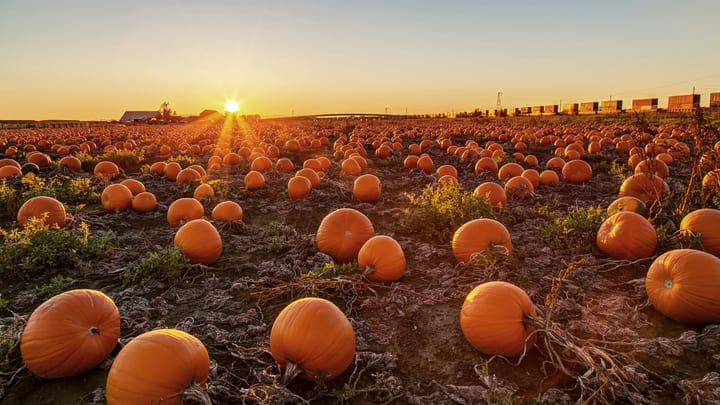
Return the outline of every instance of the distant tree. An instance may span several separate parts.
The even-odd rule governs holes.
[[[166,101],[161,104],[159,112],[159,119],[167,122],[172,121],[178,118],[176,112],[170,108],[170,103]]]

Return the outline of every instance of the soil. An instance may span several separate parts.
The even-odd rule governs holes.
[[[351,192],[353,178],[341,175],[338,160],[306,201],[289,201],[285,191],[290,174],[267,173],[265,189],[246,192],[242,180],[248,164],[210,174],[210,178],[230,182],[228,198],[241,204],[244,214],[242,223],[217,224],[223,241],[223,254],[213,266],[191,265],[192,283],[187,289],[157,278],[130,287],[123,287],[122,270],[151,252],[171,247],[175,230],[165,222],[166,209],[175,198],[192,196],[193,187],[181,187],[161,177],[130,170],[124,175],[140,180],[158,197],[158,210],[148,213],[107,213],[97,202],[78,211],[71,227],[85,221],[93,232],[113,233],[113,255],[97,261],[87,273],[68,268],[62,274],[72,280],[65,289],[96,288],[112,297],[122,315],[121,345],[144,332],[159,328],[179,328],[198,337],[208,349],[212,365],[206,389],[214,403],[357,403],[464,404],[510,402],[642,402],[667,403],[720,401],[720,325],[690,326],[671,321],[655,311],[645,295],[644,276],[653,258],[633,263],[613,261],[593,247],[588,253],[552,248],[539,229],[553,219],[537,215],[537,208],[548,206],[556,218],[577,207],[606,206],[616,198],[621,177],[607,172],[613,160],[623,165],[627,158],[608,150],[587,159],[595,169],[592,179],[585,185],[564,184],[539,188],[530,200],[509,200],[503,218],[512,238],[513,254],[489,267],[456,263],[449,242],[400,232],[398,224],[410,207],[405,193],[418,193],[436,177],[414,170],[403,170],[401,157],[382,163],[368,144],[368,170],[382,179],[382,201],[372,204],[355,202]],[[576,265],[564,281],[552,312],[552,325],[584,346],[606,349],[626,373],[625,385],[588,397],[603,384],[583,390],[576,378],[587,371],[580,363],[568,362],[570,377],[551,365],[540,331],[537,345],[517,365],[517,359],[492,358],[475,350],[464,338],[458,318],[466,294],[481,282],[503,279],[524,289],[543,315],[547,315],[546,299],[560,271]],[[282,387],[278,368],[269,352],[268,337],[275,316],[293,299],[314,295],[331,300],[349,317],[356,335],[356,358],[347,371],[338,378],[320,385],[299,379]],[[358,270],[327,278],[307,279],[300,276],[333,260],[315,247],[314,234],[323,216],[340,207],[353,207],[370,217],[376,232],[397,238],[407,257],[407,270],[400,281],[381,285],[364,279]],[[13,373],[0,373],[0,404],[104,403],[104,382],[119,345],[108,360],[84,375],[54,380],[40,379],[21,369],[9,383]],[[10,336],[42,301],[32,291],[47,280],[0,285],[0,293],[9,303],[0,326],[4,337]],[[452,124],[445,120],[424,121],[295,123],[295,128],[322,126],[331,129],[379,130],[384,126],[409,131],[418,125],[444,131]],[[446,163],[457,166],[461,186],[470,191],[483,181],[498,181],[492,174],[475,175],[472,162],[463,162],[436,146],[427,150],[437,167]],[[285,154],[299,167],[307,156],[330,156],[337,131],[330,138],[330,145],[298,154]],[[554,148],[534,145],[524,153],[536,155],[543,166]],[[682,182],[690,171],[678,162],[671,166],[673,181]],[[23,366],[17,351],[11,351],[1,372]],[[481,134],[453,133],[452,143],[459,146]],[[270,247],[277,234],[286,237],[279,250]],[[221,198],[216,197],[203,201],[208,213]],[[53,168],[43,168],[40,176],[53,175]],[[10,218],[0,225],[6,230],[14,225]],[[196,159],[205,167],[208,156]],[[147,154],[148,162],[159,159]],[[505,140],[505,151],[513,150]]]

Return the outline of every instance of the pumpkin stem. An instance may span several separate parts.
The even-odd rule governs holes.
[[[192,401],[204,405],[212,405],[212,401],[206,391],[199,385],[195,381],[182,392],[181,403],[186,403],[186,401]]]
[[[300,365],[292,361],[288,360],[286,362],[286,368],[281,380],[282,385],[287,385],[296,377],[304,371]]]
[[[98,335],[100,334],[100,330],[99,328],[95,326],[90,326],[92,327],[88,328],[88,335],[93,336]]]
[[[373,266],[367,265],[363,270],[363,276],[365,277],[371,274],[375,271],[375,268]]]

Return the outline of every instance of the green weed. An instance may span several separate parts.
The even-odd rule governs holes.
[[[569,212],[563,217],[557,218],[553,221],[539,228],[540,236],[552,247],[557,249],[577,251],[580,253],[589,253],[595,249],[595,242],[598,229],[607,216],[605,209],[600,206],[591,206],[586,208],[577,208]]]
[[[73,281],[71,278],[65,277],[61,275],[57,275],[49,280],[49,282],[40,286],[35,287],[35,294],[40,298],[44,300],[48,299],[65,291],[68,285]]]
[[[153,278],[161,279],[184,288],[188,287],[191,283],[186,274],[190,264],[188,260],[182,253],[181,248],[176,248],[165,249],[158,253],[154,252],[147,253],[144,258],[125,269],[123,276],[123,285],[127,286],[141,283]]]
[[[300,280],[316,279],[321,278],[333,278],[343,274],[348,274],[358,269],[356,260],[351,262],[343,263],[328,262],[321,267],[316,267],[309,271],[300,275]]]

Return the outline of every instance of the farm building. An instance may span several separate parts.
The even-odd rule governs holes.
[[[158,111],[126,111],[119,120],[119,122],[124,123],[143,122],[148,121],[158,116]]]

